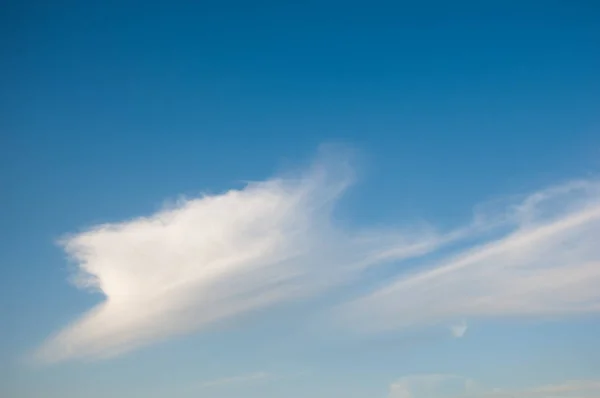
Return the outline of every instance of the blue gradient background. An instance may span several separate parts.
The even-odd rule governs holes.
[[[526,192],[574,177],[596,175],[600,167],[600,5],[593,1],[499,1],[355,2],[351,1],[261,2],[82,2],[5,1],[0,11],[0,396],[7,397],[265,397],[385,397],[389,382],[406,373],[455,373],[507,388],[600,376],[600,322],[591,318],[541,323],[482,322],[473,324],[466,339],[452,340],[431,333],[408,341],[389,337],[367,342],[322,342],[298,332],[298,319],[250,321],[239,329],[213,331],[164,343],[106,362],[65,364],[47,368],[29,367],[21,359],[47,336],[96,303],[100,297],[78,291],[67,284],[68,264],[54,241],[64,234],[100,222],[115,221],[152,212],[177,195],[220,191],[301,163],[323,142],[349,142],[364,152],[364,178],[339,209],[359,224],[424,219],[451,226],[468,218],[472,205],[498,195]],[[194,389],[201,381],[260,371],[282,375],[274,381],[205,391]]]

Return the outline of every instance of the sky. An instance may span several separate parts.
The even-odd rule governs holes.
[[[124,2],[78,2],[4,1],[0,18],[0,396],[10,398],[195,398],[509,398],[600,398],[600,144],[600,6],[593,1],[274,2]]]

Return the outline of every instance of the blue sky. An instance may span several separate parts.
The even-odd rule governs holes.
[[[434,397],[597,397],[600,393],[600,292],[600,253],[594,238],[600,234],[600,45],[599,8],[593,1],[389,2],[214,2],[134,2],[51,5],[44,2],[8,2],[1,13],[0,108],[0,395],[11,398],[74,397],[290,397],[409,398]]]

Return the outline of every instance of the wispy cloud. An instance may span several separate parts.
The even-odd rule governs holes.
[[[407,375],[390,384],[388,398],[596,398],[600,392],[600,381],[592,380],[572,380],[559,383],[518,389],[492,388],[484,386],[472,379],[456,375],[439,374]]]
[[[470,381],[460,376],[448,374],[424,374],[420,375],[411,375],[403,377],[390,384],[388,398],[419,398],[423,397],[431,398],[454,397],[458,394],[466,393],[468,385]]]
[[[102,293],[104,301],[47,341],[36,353],[37,360],[51,362],[76,358],[101,358],[116,355],[168,337],[197,330],[226,318],[287,301],[312,295],[357,276],[363,268],[372,264],[419,255],[442,244],[432,231],[357,231],[339,228],[332,220],[331,212],[336,201],[354,179],[349,157],[326,148],[310,169],[303,174],[248,184],[244,189],[181,201],[177,206],[149,216],[119,223],[100,225],[65,238],[61,243],[76,265],[77,271],[73,279],[77,286]]]
[[[200,385],[201,388],[206,388],[221,387],[235,385],[252,382],[263,381],[270,378],[272,376],[266,372],[258,372],[245,375],[236,376],[218,379],[202,382]]]
[[[574,182],[538,192],[511,206],[506,212],[506,226],[512,226],[511,230],[503,236],[475,245],[465,245],[457,252],[443,259],[425,265],[412,272],[403,273],[389,284],[340,308],[338,314],[353,326],[366,331],[384,331],[423,326],[467,318],[517,316],[536,317],[545,316],[558,317],[600,311],[600,247],[597,240],[600,235],[600,184],[593,182]]]
[[[464,321],[460,322],[462,323],[456,324],[451,326],[450,329],[451,332],[454,337],[459,338],[463,337],[466,333],[468,329],[468,324]]]

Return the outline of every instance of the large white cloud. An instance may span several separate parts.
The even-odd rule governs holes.
[[[74,358],[112,356],[173,335],[190,332],[217,321],[285,301],[311,295],[350,279],[366,266],[383,261],[417,255],[441,244],[436,234],[426,231],[404,235],[390,231],[351,231],[337,228],[332,221],[331,213],[335,202],[353,180],[353,173],[347,157],[326,149],[309,170],[301,175],[248,184],[244,189],[182,201],[177,206],[149,216],[112,224],[100,225],[66,238],[61,243],[78,268],[74,280],[77,286],[101,292],[105,297],[104,301],[46,342],[35,354],[38,360],[51,362]]]

